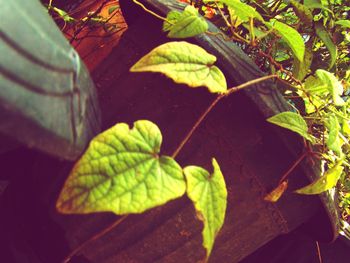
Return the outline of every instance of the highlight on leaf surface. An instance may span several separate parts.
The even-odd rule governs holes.
[[[332,188],[335,187],[343,171],[343,160],[341,160],[334,166],[326,171],[323,176],[322,176],[316,180],[312,183],[302,188],[295,191],[296,193],[301,194],[310,195],[319,194]]]
[[[208,25],[206,21],[203,17],[199,15],[197,9],[190,5],[185,8],[183,12],[173,11],[169,12],[163,25],[163,31],[169,31],[167,36],[171,38],[183,38],[192,37],[205,32],[208,30]]]
[[[264,197],[264,200],[270,202],[277,202],[281,197],[286,190],[288,186],[288,181],[284,181],[280,184],[274,189]]]
[[[299,61],[303,61],[304,57],[305,49],[305,45],[304,41],[302,37],[298,32],[298,31],[291,27],[283,23],[273,19],[268,23],[265,24],[274,29],[282,38],[288,45],[292,51],[294,55]]]
[[[203,221],[204,227],[202,232],[203,242],[203,246],[205,247],[208,258],[214,245],[215,238],[224,223],[225,214],[227,205],[227,193],[225,181],[217,161],[213,158],[212,162],[213,168],[213,173],[211,174],[203,168],[196,166],[188,166],[184,168],[184,172],[187,183],[187,194],[193,203],[197,212],[200,216],[199,219]]]
[[[342,145],[343,143],[340,137],[340,133],[341,129],[339,122],[337,118],[334,114],[331,114],[326,121],[325,127],[326,125],[328,132],[328,136],[326,140],[326,144],[328,148],[336,153],[340,158],[343,154],[342,149]]]
[[[215,2],[225,4],[229,9],[234,10],[234,14],[243,22],[248,22],[250,18],[256,19],[263,22],[264,20],[263,18],[254,8],[247,4],[242,2],[239,0],[208,0],[203,2],[208,3],[208,2],[212,3]]]
[[[181,41],[179,42],[168,42],[157,47],[140,59],[130,70],[132,72],[158,72],[166,75],[177,83],[186,84],[191,87],[198,87],[203,86],[207,87],[210,92],[215,93],[224,93],[227,89],[226,78],[219,68],[214,65],[216,61],[216,57],[208,53],[202,48],[197,45],[191,44],[187,42]]]
[[[315,143],[315,139],[312,135],[308,133],[308,128],[307,124],[301,115],[293,112],[283,112],[278,114],[267,119],[267,121],[274,124],[282,127],[288,129],[297,133],[312,143]]]
[[[341,97],[344,91],[343,87],[340,81],[331,73],[327,71],[322,69],[319,69],[315,71],[317,78],[327,87],[329,91],[332,96],[334,104],[337,106],[342,106],[346,103],[345,102]]]
[[[66,213],[87,213],[109,211],[119,215],[134,213],[141,213],[148,209],[164,204],[183,195],[186,189],[182,168],[172,158],[165,156],[159,156],[162,139],[161,131],[154,123],[144,120],[135,121],[133,129],[124,123],[119,123],[95,137],[82,157],[75,165],[65,183],[56,205],[59,212]]]

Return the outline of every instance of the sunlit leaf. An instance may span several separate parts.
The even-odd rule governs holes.
[[[238,17],[242,22],[248,22],[250,18],[256,19],[261,21],[263,22],[264,20],[262,16],[252,7],[238,0],[216,0],[218,1],[211,0],[207,0],[206,3],[211,2],[211,3],[215,2],[224,4],[234,11],[234,15]]]
[[[307,124],[301,115],[298,114],[293,112],[283,112],[278,114],[267,119],[268,122],[275,124],[284,128],[288,129],[297,133],[306,139],[313,143],[315,142],[315,138],[310,134],[308,132],[308,128]]]
[[[91,142],[86,152],[75,165],[65,183],[56,205],[58,210],[63,213],[87,213],[109,211],[119,214],[141,213],[151,208],[164,204],[170,200],[178,198],[185,193],[186,185],[181,167],[172,158],[165,156],[159,156],[162,139],[161,133],[157,126],[149,121],[141,120],[134,123],[133,130],[126,123],[119,123],[95,137]]]
[[[276,20],[271,20],[271,22],[266,24],[268,25],[274,29],[282,38],[288,45],[292,51],[294,55],[299,61],[303,61],[304,57],[305,50],[305,46],[304,41],[300,34],[293,28],[283,23]]]
[[[340,81],[331,73],[325,70],[319,69],[315,72],[318,78],[323,82],[323,84],[327,86],[332,96],[334,104],[337,106],[342,106],[346,103],[345,102],[341,97],[343,93],[343,87]]]
[[[194,36],[204,32],[208,30],[208,25],[206,21],[203,17],[199,15],[197,9],[190,5],[184,9],[182,13],[175,11],[171,11],[167,16],[167,21],[164,22],[163,27],[164,32],[169,30],[168,37],[173,38],[185,38]]]
[[[191,87],[195,87],[206,86],[211,93],[221,93],[227,91],[227,86],[225,76],[218,67],[213,65],[216,61],[216,57],[208,53],[202,48],[196,45],[185,42],[170,42],[157,47],[138,61],[130,70],[133,72],[159,72],[164,74],[172,79],[177,83],[181,83],[186,84]]]
[[[343,27],[350,28],[350,20],[339,20],[334,23]]]
[[[307,6],[307,7],[312,9],[317,8],[324,8],[324,7],[321,2],[320,0],[304,0],[304,5]]]
[[[164,21],[163,26],[163,31],[166,32],[171,30],[171,29],[176,23],[180,18],[182,15],[182,13],[178,11],[172,10],[167,14],[166,21]]]
[[[326,141],[327,146],[329,149],[334,151],[338,156],[342,156],[342,141],[339,136],[341,128],[337,118],[334,114],[330,115],[329,116],[326,122],[326,126],[328,130],[328,137]]]
[[[68,13],[63,10],[56,7],[52,7],[52,8],[65,22],[70,23],[68,22],[73,22],[75,19],[68,14]]]
[[[343,171],[343,167],[342,165],[343,161],[340,161],[333,167],[327,170],[324,174],[324,175],[319,178],[312,183],[302,188],[295,191],[296,193],[310,195],[319,194],[332,188],[336,185]]]
[[[314,96],[316,95],[318,96],[322,96],[330,91],[328,85],[318,78],[317,78],[313,76],[309,76],[309,77],[305,79],[304,85],[304,89],[310,94]]]
[[[333,42],[329,33],[325,27],[323,25],[321,21],[319,21],[315,23],[315,30],[317,35],[322,41],[324,43],[330,54],[330,59],[329,68],[332,68],[334,65],[336,61],[337,57],[337,50],[336,46]]]
[[[222,174],[219,166],[215,159],[212,160],[213,169],[213,173],[211,174],[203,168],[196,166],[189,166],[184,168],[184,173],[186,177],[187,185],[187,194],[194,204],[199,219],[202,220],[204,225],[202,233],[203,239],[203,245],[206,249],[208,258],[210,254],[217,234],[221,228],[224,221],[227,203],[227,192],[224,178]]]
[[[296,60],[293,61],[293,74],[298,80],[302,81],[308,73],[312,63],[313,57],[313,52],[311,47],[305,49],[304,59],[302,61]]]
[[[288,186],[288,182],[286,181],[284,181],[280,184],[268,194],[264,197],[264,200],[270,202],[277,202],[286,190]]]

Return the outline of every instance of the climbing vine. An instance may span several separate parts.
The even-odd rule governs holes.
[[[155,14],[136,0],[134,2],[164,21],[163,28],[169,38],[183,39],[200,34],[214,34],[236,43],[248,54],[267,75],[235,87],[228,88],[224,74],[215,64],[217,58],[199,46],[183,41],[172,41],[156,47],[131,67],[130,72],[160,72],[178,83],[185,84],[191,88],[206,87],[208,91],[217,95],[216,99],[200,117],[173,154],[168,156],[161,153],[162,135],[156,124],[146,120],[137,120],[131,128],[126,123],[119,123],[94,138],[85,153],[75,165],[70,174],[57,201],[57,209],[63,213],[85,213],[109,211],[125,217],[129,214],[140,213],[182,196],[186,194],[193,203],[199,218],[203,223],[203,245],[209,257],[217,234],[224,223],[227,200],[227,192],[223,175],[219,167],[220,160],[212,159],[212,173],[198,166],[180,167],[175,158],[206,116],[221,99],[251,85],[273,78],[278,78],[289,85],[282,92],[294,110],[271,116],[267,121],[297,133],[304,139],[305,150],[288,172],[283,175],[277,187],[265,197],[265,201],[276,202],[287,188],[287,178],[291,171],[305,159],[320,160],[323,175],[309,185],[295,191],[299,194],[319,194],[336,186],[340,194],[345,219],[348,215],[350,199],[349,155],[350,115],[347,97],[350,72],[348,68],[349,21],[348,16],[349,8],[341,9],[344,1],[256,1],[220,0],[184,1],[190,3],[181,11],[170,11],[165,18]],[[206,17],[222,29],[222,33],[208,32],[208,23]]]

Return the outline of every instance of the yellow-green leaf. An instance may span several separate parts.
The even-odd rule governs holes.
[[[177,83],[186,84],[191,87],[198,87],[203,86],[207,87],[210,92],[215,93],[224,93],[227,89],[226,78],[219,68],[214,65],[216,61],[216,57],[208,53],[202,48],[196,45],[185,42],[169,42],[155,48],[149,53],[140,59],[130,70],[133,72],[157,72],[162,73],[174,80]]]
[[[319,69],[315,72],[318,78],[322,83],[328,87],[328,89],[332,96],[334,104],[337,106],[342,106],[346,103],[345,102],[341,97],[344,91],[343,87],[340,81],[331,73],[325,70]]]
[[[176,23],[180,18],[182,15],[182,13],[178,11],[172,10],[167,14],[166,21],[164,21],[163,26],[163,31],[166,32],[171,30],[171,29]]]
[[[334,44],[330,35],[326,28],[323,25],[321,21],[317,21],[319,22],[315,22],[315,30],[317,35],[322,41],[325,45],[329,52],[330,56],[329,69],[333,67],[336,61],[337,57],[337,48],[335,44]]]
[[[350,28],[350,20],[339,20],[334,23],[336,24],[346,28]]]
[[[331,116],[330,114],[326,122],[326,126],[328,131],[328,137],[326,141],[327,146],[329,149],[334,151],[338,156],[342,156],[343,152],[342,151],[342,141],[339,135],[341,129],[340,125],[336,116],[332,114]]]
[[[336,165],[326,171],[323,176],[322,176],[316,180],[312,183],[302,188],[295,191],[296,193],[310,195],[319,194],[332,188],[336,185],[343,171],[343,167],[342,165],[343,161],[339,161]]]
[[[294,55],[299,61],[303,61],[304,57],[305,50],[305,46],[304,41],[300,34],[293,28],[283,23],[273,19],[268,23],[267,24],[268,26],[273,28],[282,38],[288,45],[292,51]]]
[[[312,143],[315,143],[315,139],[312,135],[308,133],[308,128],[307,124],[301,115],[293,112],[282,112],[267,119],[267,121],[274,124],[282,127],[288,129],[297,133]]]
[[[194,36],[204,32],[208,30],[208,25],[206,21],[203,17],[199,15],[197,9],[190,5],[184,9],[182,13],[175,11],[170,12],[167,17],[168,22],[166,21],[164,22],[163,29],[165,31],[169,31],[168,37],[173,38],[185,38]]]
[[[302,61],[296,60],[293,61],[293,74],[297,79],[301,81],[304,79],[308,72],[311,66],[313,58],[313,54],[312,47],[305,49],[304,58]]]
[[[200,220],[202,220],[204,225],[202,233],[203,239],[203,245],[206,249],[208,258],[214,245],[215,238],[222,226],[224,221],[227,203],[227,192],[224,178],[222,174],[219,166],[215,159],[212,160],[213,169],[213,173],[211,174],[203,168],[196,166],[189,166],[184,168],[184,172],[187,182],[187,194],[194,204],[197,213]]]
[[[232,10],[234,10],[234,15],[238,17],[242,22],[248,22],[250,18],[256,19],[261,21],[264,22],[264,20],[262,16],[252,7],[238,0],[216,0],[218,1],[212,0],[207,0],[206,3],[211,2],[216,2],[224,4]]]
[[[81,158],[75,165],[65,183],[56,205],[59,212],[66,213],[86,213],[110,211],[120,215],[134,213],[141,213],[151,208],[164,204],[170,200],[178,198],[185,193],[186,185],[181,167],[172,158],[165,156],[159,156],[162,136],[158,127],[150,121],[141,120],[134,123],[133,130],[126,123],[119,123],[95,137],[91,142],[87,150]]]

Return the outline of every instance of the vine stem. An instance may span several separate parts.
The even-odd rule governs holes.
[[[317,252],[319,263],[323,263],[322,259],[321,254],[319,243],[317,240],[316,243]]]
[[[134,3],[138,5],[145,11],[160,19],[164,21],[168,21],[167,20],[166,18],[159,15],[145,7],[145,5],[144,5],[138,1],[136,0],[132,0]]]
[[[249,81],[248,81],[240,85],[233,87],[229,89],[225,92],[217,96],[216,98],[209,106],[201,115],[181,142],[172,155],[172,158],[176,158],[176,157],[191,137],[195,131],[199,126],[208,114],[215,106],[220,100],[238,91],[247,87],[264,81],[270,79],[279,77],[276,75],[269,75]]]
[[[289,175],[299,164],[308,154],[307,150],[306,152],[305,152],[300,156],[299,157],[289,169],[284,173],[279,182],[279,186]]]
[[[71,258],[74,256],[89,244],[94,241],[98,239],[107,233],[120,224],[129,216],[127,215],[126,215],[119,218],[111,224],[109,225],[101,231],[96,234],[81,244],[73,250],[63,259],[62,263],[66,263],[70,262]]]
[[[259,83],[268,79],[277,78],[277,75],[269,75],[263,77],[252,80],[231,88],[216,97],[216,98],[209,106],[201,115],[182,141],[181,142],[175,151],[172,155],[174,159],[188,141],[195,131],[205,118],[208,114],[220,100],[242,89],[255,84]],[[73,250],[63,259],[62,263],[68,263],[71,259],[74,256],[82,250],[88,245],[92,242],[98,239],[116,227],[124,221],[129,215],[126,215],[119,218],[111,224],[84,242]]]

